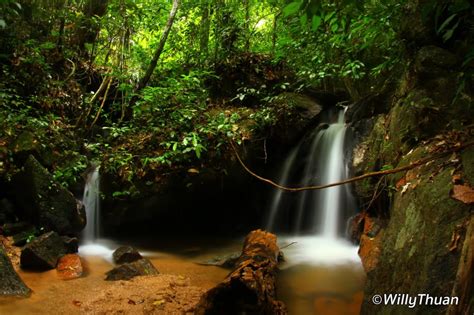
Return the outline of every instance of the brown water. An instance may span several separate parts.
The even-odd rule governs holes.
[[[282,268],[279,274],[278,283],[278,290],[279,298],[285,302],[290,314],[301,315],[323,314],[327,315],[338,314],[350,315],[358,314],[362,300],[362,290],[364,282],[364,274],[359,265],[350,264],[335,266],[318,266],[301,264]],[[58,278],[55,270],[40,273],[20,271],[20,276],[33,291],[31,297],[26,299],[18,299],[6,298],[0,299],[0,315],[56,314],[82,314],[81,310],[75,305],[76,301],[82,301],[95,292],[99,292],[114,284],[103,280],[104,273],[112,268],[112,264],[102,258],[96,257],[84,257],[85,267],[88,274],[84,277],[76,280],[64,281]],[[162,245],[163,252],[149,252],[151,261],[162,274],[173,274],[190,278],[191,285],[208,289],[216,285],[228,274],[228,270],[219,267],[199,265],[195,263],[205,261],[217,255],[227,254],[241,249],[241,242],[222,242],[195,240]]]

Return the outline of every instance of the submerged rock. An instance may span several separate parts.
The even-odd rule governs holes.
[[[56,231],[61,234],[72,234],[80,232],[85,227],[85,212],[83,207],[68,190],[61,186],[45,168],[31,155],[24,165],[24,170],[15,178],[16,194],[16,198],[18,203],[23,209],[26,218],[49,231],[51,230]]]
[[[52,269],[56,267],[59,258],[65,254],[66,254],[66,249],[62,239],[57,233],[52,231],[42,235],[32,241],[25,246],[21,252],[20,261],[21,267],[27,269],[43,270]]]
[[[74,279],[79,278],[83,275],[83,268],[81,260],[78,254],[66,254],[59,259],[57,266],[57,272],[59,277],[63,280],[70,280]]]
[[[202,265],[217,266],[227,268],[234,268],[237,261],[240,256],[240,252],[235,252],[225,255],[217,256],[212,258],[209,260],[202,262],[198,263]]]
[[[32,292],[24,283],[15,271],[3,247],[0,244],[0,295],[13,296],[27,296]]]
[[[114,251],[113,256],[113,261],[117,264],[130,263],[138,260],[143,258],[136,248],[129,246],[122,246],[120,247]]]
[[[106,273],[106,279],[104,280],[110,281],[125,280],[129,280],[137,276],[154,275],[160,274],[159,272],[148,259],[143,258],[138,260],[131,263],[126,263],[119,266],[111,270]]]

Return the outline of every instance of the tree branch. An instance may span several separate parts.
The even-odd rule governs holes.
[[[258,179],[279,189],[289,192],[296,192],[310,190],[318,190],[351,183],[375,176],[383,176],[413,169],[429,162],[443,157],[451,153],[460,151],[470,146],[474,145],[474,141],[453,148],[430,156],[426,158],[420,159],[408,165],[388,170],[371,172],[341,181],[323,185],[319,185],[302,187],[289,187],[283,186],[269,179],[263,177],[257,174],[248,168],[242,160],[237,151],[233,142],[231,140],[230,144],[240,164],[249,174]]]

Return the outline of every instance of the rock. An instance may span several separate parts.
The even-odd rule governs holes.
[[[16,189],[16,199],[19,205],[23,208],[25,216],[39,226],[44,227],[46,231],[56,231],[61,234],[73,234],[78,233],[84,228],[86,221],[84,207],[77,202],[72,193],[60,185],[46,169],[31,155],[25,164],[24,169],[21,173],[16,176],[14,180]]]
[[[275,138],[278,139],[278,143],[287,144],[294,143],[305,131],[315,123],[316,118],[322,110],[323,108],[316,100],[309,96],[295,93],[286,92],[279,95],[273,103],[272,105],[276,110],[286,114],[279,117],[275,129]]]
[[[372,217],[365,215],[362,223],[363,227],[363,231],[360,236],[359,243],[360,244],[358,253],[361,259],[365,272],[367,273],[375,269],[378,263],[381,250],[382,238],[383,234],[381,230],[382,224],[380,219]]]
[[[63,280],[69,280],[79,278],[83,275],[83,269],[81,260],[78,254],[66,254],[60,258],[56,267],[59,278]]]
[[[415,63],[415,70],[418,75],[436,75],[443,74],[447,71],[451,71],[455,67],[458,62],[457,57],[452,53],[442,48],[432,45],[421,47],[416,56]]]
[[[36,227],[32,226],[27,230],[23,231],[12,236],[13,240],[13,245],[18,246],[22,246],[24,245],[38,233]]]
[[[117,264],[130,263],[138,260],[143,258],[139,252],[138,251],[138,250],[133,247],[129,246],[122,246],[120,247],[114,251],[113,256],[113,261]]]
[[[77,253],[79,248],[79,242],[77,238],[75,237],[62,236],[61,238],[62,238],[64,245],[66,249],[66,253],[71,254]]]
[[[362,235],[364,229],[364,225],[365,213],[362,212],[355,215],[350,218],[349,218],[347,226],[347,237],[348,235],[350,241],[355,244],[358,244]]]
[[[42,270],[55,268],[57,264],[58,259],[66,253],[66,249],[60,236],[56,232],[52,231],[38,237],[26,245],[21,252],[20,261],[21,267],[27,269]]]
[[[240,252],[235,252],[226,255],[218,256],[212,258],[212,259],[200,263],[198,263],[202,265],[217,266],[227,268],[234,268],[237,261],[240,256]]]
[[[156,275],[160,273],[147,258],[143,258],[136,261],[130,263],[126,263],[116,267],[106,273],[106,279],[104,280],[110,281],[125,280],[129,280],[137,276],[152,275]]]
[[[15,271],[2,245],[0,245],[0,295],[5,296],[27,296],[32,292],[24,283]]]

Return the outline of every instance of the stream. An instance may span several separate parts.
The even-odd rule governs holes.
[[[289,237],[278,240],[282,247],[296,241],[284,250],[286,262],[282,264],[278,277],[278,298],[284,301],[288,308],[290,314],[307,315],[318,314],[358,314],[362,300],[362,292],[365,276],[354,251],[349,247],[336,247],[320,242],[320,250],[328,250],[342,258],[345,254],[345,259],[320,261],[315,263],[311,258],[312,253],[307,251],[307,245],[317,243],[317,239],[304,237],[298,238]],[[111,286],[112,282],[104,281],[104,273],[114,267],[110,260],[111,249],[123,244],[100,239],[95,246],[82,248],[80,253],[84,260],[87,276],[75,280],[65,281],[59,279],[55,270],[44,272],[31,272],[20,270],[19,274],[25,282],[33,291],[31,297],[27,299],[6,298],[0,300],[0,314],[51,314],[51,310],[56,310],[53,314],[84,314],[80,307],[74,305],[75,301],[83,301],[91,290],[104,290]],[[243,239],[226,240],[218,239],[177,239],[171,240],[128,240],[126,244],[136,246],[156,267],[161,273],[183,276],[190,279],[191,285],[202,287],[207,290],[219,283],[230,271],[224,268],[197,264],[213,258],[241,250]]]

